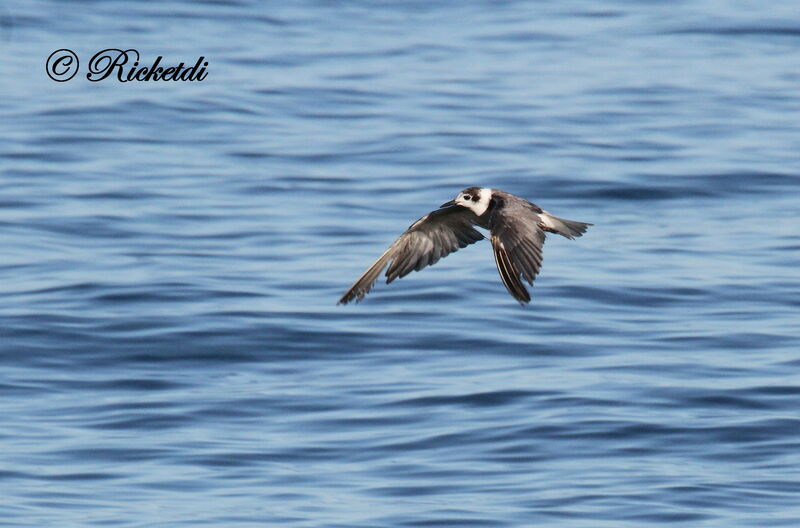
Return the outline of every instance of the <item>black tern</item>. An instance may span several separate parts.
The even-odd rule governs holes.
[[[568,220],[554,216],[531,202],[510,193],[490,188],[469,187],[460,192],[455,199],[445,203],[412,224],[367,270],[344,294],[338,304],[361,301],[371,289],[383,269],[389,266],[386,272],[387,284],[410,273],[432,265],[449,254],[485,238],[473,225],[489,230],[496,263],[500,276],[509,293],[522,305],[530,303],[530,295],[520,279],[526,280],[531,286],[539,271],[542,261],[542,249],[547,233],[557,233],[571,240],[582,235],[592,224]]]

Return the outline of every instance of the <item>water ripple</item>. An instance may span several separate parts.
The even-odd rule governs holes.
[[[480,2],[316,4],[170,0],[121,9],[119,4],[4,3],[0,9],[0,39],[9,47],[3,62],[0,234],[0,386],[3,522],[16,526],[102,525],[370,527],[477,526],[796,526],[798,522],[798,306],[797,133],[796,4],[772,1],[769,11],[702,1],[683,8],[646,3],[558,6],[511,1],[489,8]],[[578,241],[549,237],[531,305],[522,309],[505,293],[486,240],[388,286],[381,281],[359,306],[335,306],[343,290],[413,221],[471,184],[501,188],[529,198],[555,214],[596,224]],[[210,77],[199,83],[51,83],[41,73],[42,50],[69,45],[82,57],[121,41],[165,62],[207,57]]]

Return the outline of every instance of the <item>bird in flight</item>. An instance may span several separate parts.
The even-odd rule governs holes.
[[[523,306],[530,301],[530,295],[523,283],[523,279],[531,285],[539,272],[542,261],[542,250],[546,233],[556,233],[570,239],[581,236],[592,224],[568,220],[554,216],[531,202],[510,193],[490,188],[469,187],[460,192],[455,199],[443,204],[414,223],[375,261],[341,298],[338,304],[361,301],[372,288],[379,275],[388,266],[386,274],[388,284],[412,271],[419,271],[451,253],[485,238],[473,225],[489,231],[498,272],[509,293]]]

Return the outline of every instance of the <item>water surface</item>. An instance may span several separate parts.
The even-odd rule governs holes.
[[[11,526],[113,526],[486,527],[797,526],[800,521],[799,191],[800,19],[793,1],[753,9],[736,2],[567,2],[322,3],[190,2],[172,0],[158,3],[11,1],[0,7],[0,160],[0,381],[1,523]],[[360,306],[334,306],[345,289],[409,223],[470,185],[496,187],[527,197],[556,215],[596,224],[581,240],[548,239],[543,270],[524,310],[506,293],[497,275],[488,243],[477,244],[387,287],[380,283]],[[207,57],[209,76],[200,83],[51,82],[43,70],[51,51],[70,47],[83,59],[107,47],[135,48],[150,61],[161,54],[167,64]]]

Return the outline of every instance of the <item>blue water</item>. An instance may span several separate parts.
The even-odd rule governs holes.
[[[131,3],[6,0],[0,10],[0,524],[8,526],[110,526],[483,527],[800,526],[800,13],[794,0],[758,5],[732,1],[666,2],[325,2],[177,1]],[[387,287],[382,281],[359,306],[335,306],[340,295],[406,226],[470,184],[500,188],[526,197],[559,216],[596,224],[578,241],[549,237],[531,305],[523,309],[504,291],[488,243],[477,244]],[[57,48],[72,48],[85,63],[97,50],[135,47],[149,64],[160,54],[171,65],[207,57],[209,74],[203,82],[88,82],[83,74],[59,84],[45,75],[45,60]]]

